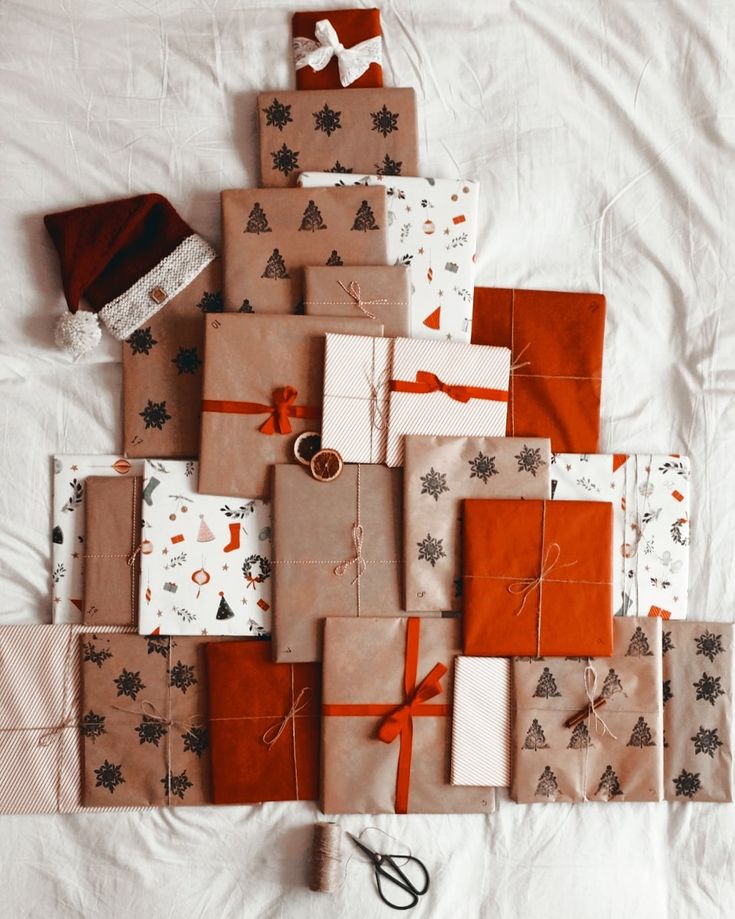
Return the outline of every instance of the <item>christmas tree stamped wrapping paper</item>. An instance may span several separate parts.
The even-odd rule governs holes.
[[[193,461],[146,462],[143,494],[139,626],[141,635],[233,635],[264,637],[271,633],[271,507],[266,501],[199,494],[197,488],[198,465]]]
[[[292,19],[293,48],[297,90],[383,87],[382,62],[382,37],[380,9],[342,9],[313,12],[294,12]]]
[[[732,719],[733,697],[733,643],[735,628],[732,622],[671,621],[663,623],[663,693],[665,738],[664,751],[664,786],[666,800],[685,802],[729,802],[733,800],[732,756],[733,724]]]
[[[221,192],[224,263],[224,303],[228,311],[251,313],[303,313],[303,279],[305,266],[385,265],[387,260],[386,241],[386,208],[385,191],[381,188],[321,189],[249,189],[229,190]]]
[[[52,542],[51,546],[52,616],[54,623],[82,623],[84,615],[84,555],[86,551],[86,480],[90,475],[116,477],[139,476],[143,473],[143,461],[138,459],[131,460],[115,455],[58,455],[53,457],[52,504]]]
[[[460,438],[409,436],[404,439],[404,557],[406,610],[462,610],[462,499],[473,498],[525,498],[546,499],[550,497],[550,449],[548,439]]]
[[[418,176],[418,137],[415,91],[410,88],[380,88],[376,89],[355,89],[346,94],[342,89],[328,90],[267,91],[258,96],[261,184],[265,187],[282,187],[295,185],[299,173],[306,171],[322,171],[336,173],[379,173],[386,176]]]
[[[519,803],[536,803],[594,801],[660,801],[663,797],[664,753],[662,679],[662,619],[623,617],[614,620],[615,654],[606,658],[517,658],[513,660],[513,760],[511,797]],[[606,703],[591,712],[590,700],[604,699]],[[574,727],[566,727],[567,720],[582,715]]]
[[[668,619],[684,619],[687,613],[690,528],[690,463],[688,458],[675,455],[605,455],[552,453],[552,498],[570,501],[588,500],[613,502],[613,601],[615,614],[637,616],[656,615]]]
[[[387,194],[388,224],[387,237],[389,264],[410,266],[412,287],[410,337],[470,342],[478,233],[479,184],[475,181],[408,177],[405,171],[399,178],[382,175],[339,175],[328,172],[303,172],[298,183],[305,188],[333,185],[385,186]]]

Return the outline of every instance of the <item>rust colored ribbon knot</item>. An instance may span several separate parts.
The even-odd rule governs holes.
[[[383,305],[388,303],[387,298],[381,298],[370,300],[362,300],[360,284],[353,280],[346,287],[341,280],[338,282],[339,286],[352,298],[357,308],[367,317],[371,319],[377,319],[376,315],[365,308],[366,306],[379,305]]]
[[[433,372],[418,370],[415,377],[415,381],[395,380],[390,380],[390,391],[397,392],[427,394],[437,392],[443,392],[455,401],[466,403],[473,399],[508,402],[508,394],[507,390],[463,385],[454,385],[445,383]]]
[[[292,430],[289,418],[317,418],[321,415],[319,407],[309,406],[299,406],[294,404],[299,392],[293,386],[283,386],[273,390],[273,405],[242,401],[218,400],[202,400],[202,412],[209,412],[239,414],[261,414],[268,413],[269,417],[259,427],[260,432],[267,435],[280,434],[290,434]]]
[[[414,713],[418,711],[419,707],[442,692],[441,681],[448,671],[447,666],[438,662],[416,688],[405,703],[384,718],[378,730],[378,738],[385,743],[391,743],[404,732],[410,729]]]
[[[299,713],[307,707],[311,699],[312,691],[310,687],[304,687],[293,701],[290,709],[283,717],[281,721],[268,728],[263,734],[261,739],[267,747],[269,751],[287,729],[289,724],[293,722],[293,729],[295,732],[295,720]]]

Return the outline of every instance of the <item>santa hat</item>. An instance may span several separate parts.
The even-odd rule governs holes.
[[[98,316],[116,339],[124,340],[162,308],[197,276],[217,256],[211,246],[184,222],[166,198],[157,194],[145,194],[131,198],[78,208],[45,216],[44,223],[59,253],[63,286],[69,312],[60,317],[55,330],[55,343],[76,358],[95,347],[101,338]],[[79,309],[82,295],[92,311]]]

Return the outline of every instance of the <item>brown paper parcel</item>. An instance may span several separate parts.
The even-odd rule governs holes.
[[[354,318],[364,317],[382,323],[385,337],[409,337],[409,314],[411,298],[410,271],[406,266],[349,266],[343,267],[305,267],[304,272],[304,301],[306,313],[316,315],[348,316]]]

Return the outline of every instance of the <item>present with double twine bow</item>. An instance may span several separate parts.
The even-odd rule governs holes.
[[[379,9],[343,9],[314,12],[295,12],[292,18],[293,52],[297,86],[299,90],[382,87],[382,35]]]

